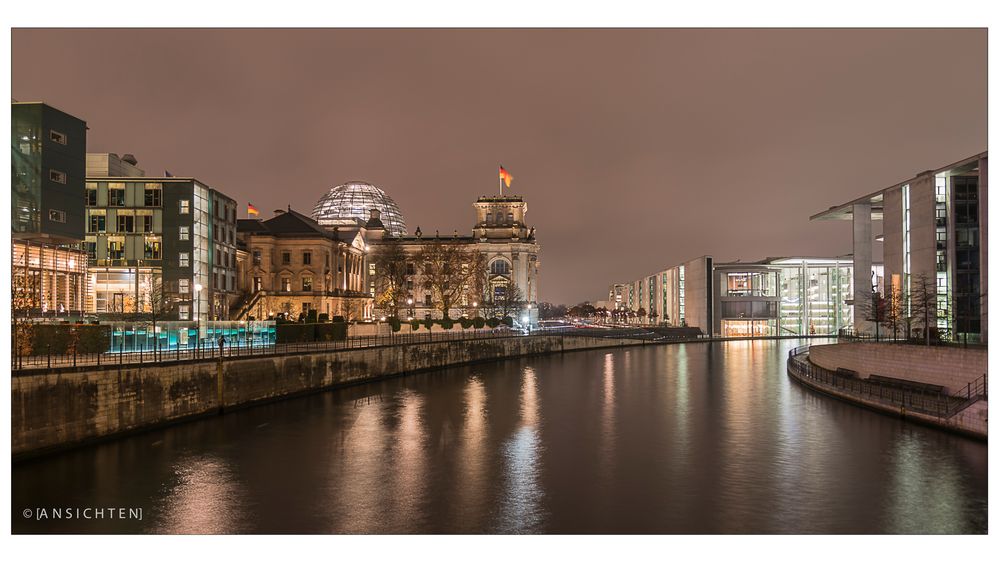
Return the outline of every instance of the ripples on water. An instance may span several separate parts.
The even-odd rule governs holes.
[[[982,533],[987,531],[987,448],[984,444],[867,411],[809,392],[788,380],[783,366],[787,351],[800,342],[743,342],[688,344],[573,353],[452,369],[266,405],[120,440],[13,467],[14,532],[299,533],[588,533]],[[19,514],[26,506],[142,506],[143,521],[25,521]]]

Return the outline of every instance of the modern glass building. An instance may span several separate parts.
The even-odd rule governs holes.
[[[941,338],[959,341],[987,341],[987,237],[988,153],[982,152],[941,168],[924,171],[909,179],[813,215],[811,220],[850,220],[853,227],[853,256],[858,268],[863,269],[871,262],[875,241],[883,244],[884,277],[888,292],[895,295],[903,305],[903,316],[909,315],[917,301],[927,302],[931,307],[929,327],[923,315],[914,315],[913,323],[920,332],[927,330]],[[853,286],[855,302],[869,298],[870,288],[858,273]],[[875,331],[869,321],[857,320],[858,328],[864,331]],[[880,223],[882,234],[878,236],[872,231],[874,223]]]
[[[93,170],[86,184],[86,236],[84,245],[89,262],[90,289],[87,311],[103,315],[153,314],[166,320],[220,320],[228,318],[230,302],[236,299],[236,201],[192,178],[128,176],[124,177],[101,176],[101,170]]]
[[[78,244],[83,240],[84,209],[83,201],[86,143],[86,122],[40,102],[23,103],[13,102],[11,130],[12,282],[14,315],[19,316],[79,316],[83,312],[86,290],[86,259]]]
[[[398,237],[407,235],[406,225],[402,213],[393,199],[380,188],[366,182],[352,181],[347,183],[333,187],[319,199],[312,213],[312,218],[323,226],[355,226],[364,224],[369,220],[371,209],[377,209],[380,213],[380,219],[390,235]]]

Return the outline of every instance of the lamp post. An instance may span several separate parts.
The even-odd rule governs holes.
[[[200,292],[204,287],[199,283],[194,284],[195,307],[196,331],[196,356],[200,355],[200,343],[201,339],[200,328]]]
[[[414,316],[414,312],[413,305],[414,302],[412,297],[408,297],[410,298],[407,298],[407,304],[409,308],[409,320],[412,320]]]

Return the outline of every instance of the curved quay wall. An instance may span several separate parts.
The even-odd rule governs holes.
[[[16,374],[12,379],[12,454],[15,461],[137,431],[144,430],[271,400],[434,369],[503,359],[570,351],[642,345],[642,340],[550,335],[533,336],[445,342],[419,343],[322,352],[174,363],[167,365],[116,366],[56,369],[42,373]]]
[[[787,362],[787,373],[792,379],[813,390],[872,410],[979,439],[987,440],[988,434],[987,420],[988,408],[987,400],[978,400],[950,416],[929,414],[905,407],[904,402],[881,399],[872,395],[851,391],[848,384],[831,384],[837,379],[833,373],[826,373],[826,377],[814,376],[813,370],[827,370],[810,359],[810,351],[802,354],[795,354],[796,349],[789,356]],[[812,346],[813,349],[832,346]]]

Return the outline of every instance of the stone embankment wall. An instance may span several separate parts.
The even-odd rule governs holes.
[[[809,356],[812,363],[832,371],[843,368],[857,372],[860,378],[867,378],[872,374],[943,386],[948,394],[957,394],[973,381],[987,372],[987,351],[983,349],[934,346],[868,343],[840,343],[827,345],[814,345],[809,348]]]
[[[132,431],[146,429],[253,403],[424,370],[509,358],[576,350],[636,345],[642,341],[571,336],[540,335],[536,336],[401,345],[326,352],[217,360],[205,360],[119,368],[115,366],[56,369],[43,373],[15,374],[12,378],[12,454],[15,460]]]

